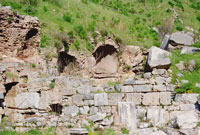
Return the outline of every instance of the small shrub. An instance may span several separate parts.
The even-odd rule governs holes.
[[[199,14],[196,18],[200,23],[200,16]]]
[[[50,88],[53,89],[55,84],[54,82],[51,82],[49,85]]]
[[[9,17],[8,19],[8,23],[12,23],[12,17]]]
[[[197,126],[200,127],[200,122],[199,123],[198,121]]]
[[[79,26],[75,26],[74,29],[78,35],[79,35],[81,39],[88,39],[87,34],[87,33],[82,25],[77,25]]]
[[[91,52],[94,48],[93,44],[92,46],[88,41],[86,44],[86,49]]]
[[[33,63],[31,64],[32,68],[36,68],[36,64]]]
[[[68,32],[68,36],[71,38],[74,38],[74,35],[73,31],[69,31],[71,32]]]
[[[117,84],[120,84],[120,82],[116,81],[118,82],[113,82],[109,81],[108,84],[109,86],[113,86]]]
[[[131,70],[133,68],[131,66],[126,64],[124,68],[124,71],[127,72]]]
[[[3,1],[2,4],[4,6],[10,6],[14,9],[21,9],[23,7],[21,5],[15,2],[5,1]]]
[[[185,30],[184,29],[184,27],[180,25],[179,24],[176,28],[176,30],[181,31]]]
[[[66,13],[63,15],[63,19],[67,22],[71,23],[72,21],[72,14],[70,13]]]
[[[37,6],[40,2],[40,0],[23,0],[22,3],[25,4],[33,6]]]
[[[43,0],[44,2],[48,2],[59,7],[62,7],[63,5],[62,1],[60,0]]]
[[[61,25],[60,24],[59,29],[62,33],[64,31],[64,27],[65,26]]]
[[[88,4],[88,0],[82,0],[82,3],[87,4]]]
[[[121,128],[121,132],[124,134],[129,134],[129,130],[125,128]]]
[[[28,133],[32,135],[41,135],[41,132],[37,130],[30,130],[26,133]]]
[[[106,30],[101,30],[100,32],[103,37],[108,36],[108,31]]]
[[[168,3],[173,9],[174,6],[174,2],[173,4],[170,0]]]
[[[68,124],[67,126],[68,128],[72,128],[74,127],[70,124]]]
[[[74,45],[78,51],[80,48],[80,43],[77,39],[74,44]]]
[[[41,43],[40,47],[42,48],[46,48],[44,47],[48,46],[48,41],[50,40],[46,35],[42,34],[41,35]]]
[[[95,30],[95,22],[94,21],[90,23],[89,23],[88,27],[88,31],[90,31],[94,32]]]
[[[200,42],[197,42],[192,45],[195,47],[200,48]]]
[[[119,44],[123,43],[122,42],[122,39],[119,37],[115,37],[115,41]]]
[[[25,8],[24,12],[25,12],[29,15],[35,15],[39,12],[37,10],[34,6],[29,5],[29,6]]]
[[[44,12],[48,12],[48,9],[45,5],[43,8]]]
[[[105,129],[102,134],[105,135],[116,135],[114,131],[113,130],[109,128],[110,129]]]

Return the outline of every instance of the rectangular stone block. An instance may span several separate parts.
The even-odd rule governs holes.
[[[126,102],[133,102],[137,105],[141,104],[142,100],[142,95],[144,94],[140,93],[130,93],[126,95],[127,99],[126,97]]]
[[[143,95],[143,102],[142,100],[143,105],[148,105],[152,106],[155,105],[159,105],[159,93],[147,93]]]
[[[118,105],[118,102],[121,102],[123,97],[124,97],[124,94],[122,93],[112,93],[108,95],[109,99],[109,105]]]
[[[134,85],[133,88],[133,92],[151,92],[153,87],[152,85]]]
[[[134,103],[132,102],[119,102],[118,105],[118,109],[119,119],[122,124],[126,125],[126,126],[129,130],[129,131],[133,132],[131,131],[136,130],[137,126],[136,125],[136,108]]]
[[[83,100],[83,96],[81,95],[75,95],[71,98],[73,99],[73,103],[77,106],[83,106],[84,105]]]
[[[171,93],[169,92],[161,92],[160,95],[160,104],[165,105],[170,105],[171,103]]]
[[[150,120],[150,121],[153,125],[154,126],[162,127],[166,125],[169,120],[169,113],[163,109],[148,109],[147,114],[147,119]]]
[[[95,106],[101,106],[108,105],[108,97],[107,93],[101,93],[99,94],[95,94],[94,97],[94,102]]]
[[[133,92],[133,87],[131,86],[122,86],[121,89],[122,92],[127,93]]]
[[[158,92],[162,91],[166,91],[166,86],[161,84],[157,85],[154,85],[153,90],[154,91],[160,91]]]
[[[170,39],[170,35],[165,35],[162,41],[160,48],[166,50],[168,50],[169,41]]]

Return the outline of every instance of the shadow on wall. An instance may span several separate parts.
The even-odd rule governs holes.
[[[103,45],[105,46],[101,46],[97,48],[93,54],[94,58],[95,56],[96,64],[98,64],[101,60],[102,59],[106,57],[106,56],[111,55],[117,52],[116,48],[114,46],[110,45]]]
[[[63,72],[66,67],[69,67],[69,65],[77,65],[78,63],[77,64],[77,59],[73,56],[68,54],[64,51],[60,52],[58,54],[58,61],[57,62],[58,66],[58,70],[60,73],[64,73]],[[71,70],[73,70],[72,68]]]

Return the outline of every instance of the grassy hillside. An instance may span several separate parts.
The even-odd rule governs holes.
[[[185,27],[188,26],[198,31],[199,33],[200,15],[200,3],[195,0],[129,0],[0,0],[0,3],[4,6],[12,6],[13,9],[21,14],[27,14],[32,16],[36,16],[40,19],[41,23],[42,35],[41,33],[42,40],[41,47],[53,46],[56,40],[54,36],[57,33],[64,33],[75,40],[73,44],[70,47],[74,49],[81,50],[90,50],[95,46],[90,44],[89,39],[91,37],[96,37],[95,29],[99,31],[104,35],[108,34],[110,35],[114,35],[116,40],[121,42],[125,45],[137,45],[147,47],[154,45],[159,46],[162,37],[159,37],[156,32],[152,30],[153,27],[157,27],[162,31],[168,32],[179,31],[185,30]],[[173,13],[172,8],[174,8],[179,15],[179,16],[172,28],[171,29],[171,24]]]

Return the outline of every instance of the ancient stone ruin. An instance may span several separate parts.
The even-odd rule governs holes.
[[[0,8],[0,15],[1,29],[0,44],[2,56],[13,57],[24,61],[0,61],[0,119],[7,119],[9,123],[7,126],[19,132],[23,132],[35,128],[43,129],[51,126],[56,127],[56,131],[59,135],[88,134],[88,131],[84,127],[93,124],[93,128],[100,129],[111,128],[120,134],[122,126],[128,129],[130,135],[189,135],[199,135],[200,131],[196,124],[199,122],[200,108],[199,94],[191,93],[179,94],[175,93],[175,85],[171,83],[171,76],[169,67],[171,64],[170,58],[171,53],[156,47],[152,47],[149,51],[137,46],[128,46],[120,47],[111,39],[106,39],[105,43],[96,47],[91,56],[83,55],[76,55],[76,53],[60,51],[58,57],[57,62],[61,65],[59,70],[62,72],[68,72],[64,69],[71,63],[75,62],[79,65],[82,76],[49,73],[46,68],[39,68],[32,65],[25,59],[34,56],[39,46],[40,40],[39,36],[40,31],[38,18],[16,15],[7,8]],[[145,69],[143,65],[147,63],[146,72],[142,74]],[[110,82],[106,81],[102,82],[106,77]]]
[[[1,43],[0,50],[0,55],[6,57],[17,57],[25,60],[29,57],[30,58],[35,56],[37,52],[37,48],[39,47],[40,43],[40,26],[39,19],[35,17],[25,16],[19,15],[13,12],[8,8],[10,7],[3,7],[5,8],[0,8],[0,45]],[[31,60],[28,61],[31,62]]]

